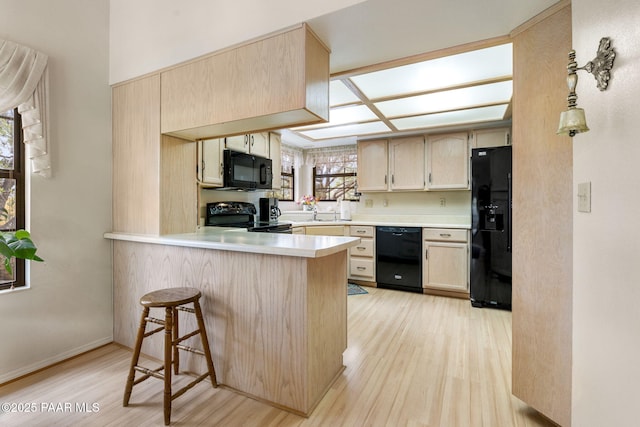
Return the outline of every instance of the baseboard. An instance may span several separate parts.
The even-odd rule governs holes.
[[[84,345],[37,362],[27,366],[0,375],[0,386],[24,376],[49,367],[78,355],[110,343],[113,342],[113,336],[108,336]]]

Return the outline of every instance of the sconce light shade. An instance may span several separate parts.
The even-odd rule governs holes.
[[[558,135],[566,135],[573,137],[575,134],[589,131],[586,121],[584,109],[580,108],[573,108],[561,113],[559,126],[557,132]]]

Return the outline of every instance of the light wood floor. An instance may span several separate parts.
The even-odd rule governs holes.
[[[201,383],[173,402],[172,425],[181,426],[451,426],[479,426],[502,427],[549,426],[554,425],[511,395],[511,312],[471,308],[469,301],[369,288],[369,294],[348,296],[348,349],[344,355],[345,370],[308,419],[277,409],[222,388],[213,389],[208,382]],[[33,412],[0,413],[0,426],[163,426],[162,403],[162,382],[151,379],[134,387],[130,407],[122,408],[122,398],[131,352],[117,345],[111,344],[7,385],[0,387],[0,402],[32,407]]]

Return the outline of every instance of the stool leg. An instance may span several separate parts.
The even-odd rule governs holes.
[[[179,362],[180,358],[179,354],[179,350],[177,346],[179,338],[178,312],[177,308],[173,308],[173,338],[172,336],[173,341],[172,345],[173,351],[173,366],[175,375],[179,374]]]
[[[173,308],[167,307],[165,310],[165,328],[164,351],[164,397],[163,401],[164,411],[164,421],[165,425],[170,425],[171,409],[171,368],[172,360],[171,362],[172,352],[173,314]]]
[[[128,405],[131,394],[135,376],[135,367],[138,363],[147,322],[146,319],[149,313],[149,307],[144,307],[141,318],[137,334],[134,350],[132,357],[123,400],[123,407],[129,406]]]
[[[200,306],[198,301],[194,301],[194,307],[199,330],[200,331],[201,341],[203,348],[203,353],[204,351],[209,374],[213,387],[217,387],[217,381],[209,345],[204,322]]]

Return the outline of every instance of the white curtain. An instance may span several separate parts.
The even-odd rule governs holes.
[[[8,41],[0,39],[0,112],[4,112],[17,107],[22,117],[22,125],[27,158],[31,160],[31,172],[48,178],[51,174],[50,158],[48,147],[48,114],[49,110],[48,97],[48,85],[47,56],[30,48]]]

